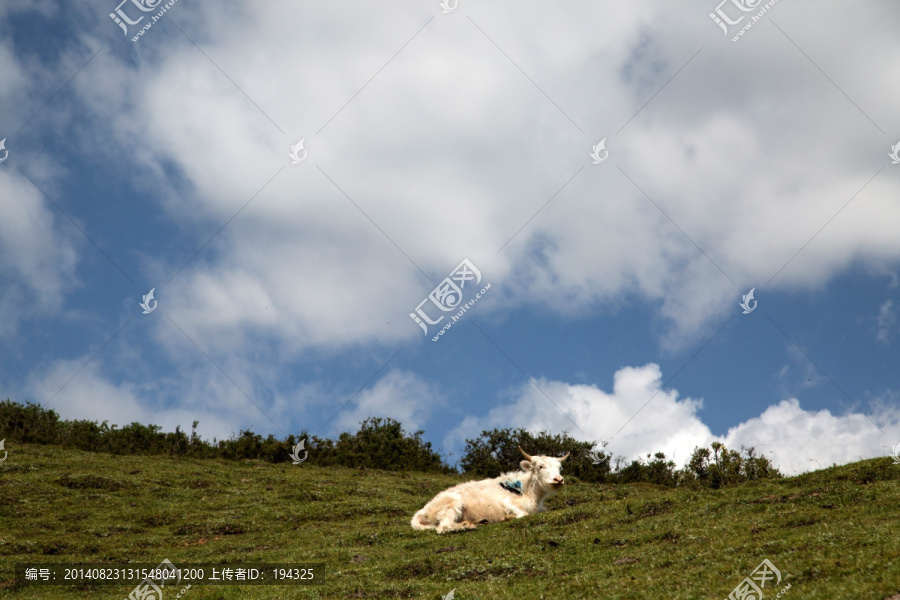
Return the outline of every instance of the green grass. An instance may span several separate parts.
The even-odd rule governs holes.
[[[781,586],[792,584],[782,600],[857,599],[882,600],[900,592],[900,467],[883,457],[779,481],[756,482],[725,490],[668,489],[647,484],[613,486],[571,482],[548,504],[549,512],[471,531],[440,536],[410,529],[410,516],[438,492],[463,477],[277,464],[95,454],[49,446],[8,445],[9,457],[0,467],[0,597],[7,599],[125,598],[133,586],[53,587],[17,587],[11,582],[15,562],[159,562],[168,557],[173,563],[322,562],[319,586],[194,586],[183,596],[184,600],[266,598],[438,598],[456,588],[456,599],[600,599],[723,599],[767,557],[785,577],[780,586],[763,597],[770,600]]]

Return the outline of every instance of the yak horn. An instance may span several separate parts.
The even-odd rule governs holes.
[[[570,453],[571,452],[567,452],[567,454],[559,459],[560,461],[564,461],[565,459],[569,457]]]
[[[518,448],[522,454],[527,460],[531,461],[532,459],[532,457],[525,452],[521,447],[522,446],[518,446]]]

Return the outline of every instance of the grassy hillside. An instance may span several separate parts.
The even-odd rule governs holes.
[[[134,586],[58,587],[16,587],[11,584],[15,562],[162,562],[221,562],[323,563],[323,586],[194,586],[183,595],[185,600],[265,598],[439,598],[455,588],[455,598],[544,598],[723,599],[767,557],[782,573],[783,582],[763,597],[769,599],[789,583],[783,599],[884,599],[900,592],[900,468],[885,457],[783,480],[748,483],[731,489],[690,491],[642,484],[614,486],[572,482],[548,504],[549,512],[464,533],[442,535],[414,532],[408,525],[413,513],[441,489],[460,481],[461,477],[262,463],[95,454],[49,446],[7,445],[8,459],[0,465],[0,597],[7,599],[125,598]]]

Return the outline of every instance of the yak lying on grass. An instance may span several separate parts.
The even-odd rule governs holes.
[[[519,518],[546,510],[542,502],[554,495],[565,483],[560,473],[562,461],[568,457],[569,453],[560,458],[545,456],[530,456],[518,447],[526,459],[520,462],[522,471],[506,473],[496,478],[462,483],[441,492],[413,516],[411,525],[415,530],[435,529],[438,534],[475,528],[479,524],[500,522],[514,518]]]

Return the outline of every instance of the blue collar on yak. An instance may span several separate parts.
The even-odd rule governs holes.
[[[516,480],[514,481],[506,481],[500,482],[501,487],[513,493],[520,495],[522,494],[522,485],[520,480]]]

